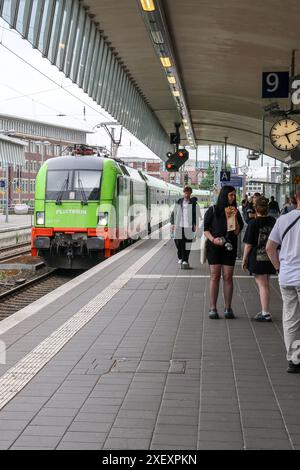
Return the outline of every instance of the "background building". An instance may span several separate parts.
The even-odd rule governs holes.
[[[8,192],[9,206],[20,202],[29,203],[34,201],[35,183],[36,174],[45,160],[61,155],[66,151],[67,147],[77,144],[85,144],[88,131],[59,126],[37,121],[28,120],[14,116],[4,115],[0,115],[0,136],[4,139],[8,140],[12,143],[22,143],[25,151],[25,162],[13,157],[9,162],[5,162],[3,153],[0,154],[0,181],[6,181],[8,176]],[[1,192],[0,196],[0,208],[4,203],[4,188],[0,187]]]

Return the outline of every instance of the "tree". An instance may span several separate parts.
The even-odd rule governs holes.
[[[210,166],[207,170],[206,175],[202,180],[200,184],[199,185],[199,189],[210,190],[213,188],[214,180],[214,171],[213,167]]]

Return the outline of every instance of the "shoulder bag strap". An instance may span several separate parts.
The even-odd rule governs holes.
[[[287,228],[284,232],[282,236],[282,243],[286,235],[289,231],[297,222],[300,218],[300,216],[298,216]]]

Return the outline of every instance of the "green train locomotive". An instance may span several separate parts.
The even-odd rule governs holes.
[[[49,266],[62,268],[85,269],[112,255],[119,249],[129,244],[134,240],[145,235],[169,221],[170,210],[181,192],[179,188],[111,159],[94,156],[65,156],[47,160],[40,169],[36,179],[35,206],[35,222],[32,232],[32,255],[44,257]]]

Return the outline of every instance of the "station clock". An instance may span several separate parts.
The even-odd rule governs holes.
[[[270,140],[274,147],[278,150],[285,151],[289,151],[295,149],[300,143],[300,123],[292,119],[286,118],[285,119],[281,119],[274,123],[270,131]]]

